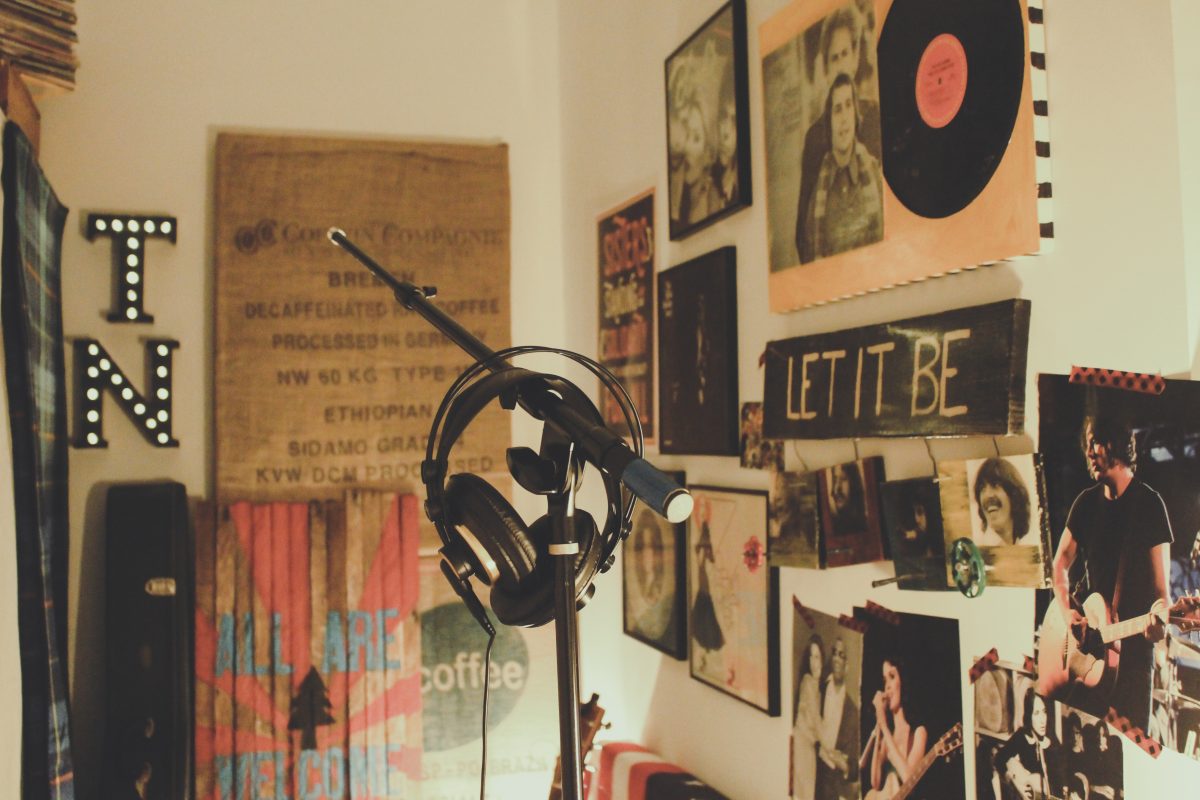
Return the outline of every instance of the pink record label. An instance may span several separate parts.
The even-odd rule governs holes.
[[[966,52],[959,38],[949,33],[942,33],[932,39],[923,52],[917,70],[915,90],[917,108],[923,121],[932,128],[942,128],[952,121],[961,107],[966,92],[968,72]]]

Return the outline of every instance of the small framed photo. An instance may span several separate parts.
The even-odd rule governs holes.
[[[933,477],[887,482],[881,486],[883,517],[899,589],[907,590],[946,590],[950,588],[946,578],[946,555],[938,484]]]
[[[1041,457],[1037,453],[938,463],[940,495],[948,559],[954,540],[969,537],[979,548],[988,570],[987,580],[990,585],[1041,588],[1049,587],[1050,548],[1044,505],[1044,482]]]
[[[866,459],[835,465],[819,472],[819,494],[823,532],[825,566],[835,567],[881,560],[883,556],[882,532],[879,503],[879,486],[884,478],[883,457],[875,456]]]
[[[639,505],[634,517],[632,530],[622,549],[622,586],[624,617],[624,633],[679,660],[686,658],[686,619],[684,614],[686,522],[673,524],[643,505]],[[685,474],[681,472],[667,473],[681,486],[685,484]]]
[[[660,450],[661,454],[738,455],[740,451],[739,428],[737,342],[736,249],[730,245],[713,251],[659,273],[657,286],[659,336]]]
[[[745,0],[734,0],[724,5],[667,58],[665,63],[669,194],[669,239],[679,240],[751,203],[751,182],[746,15]]]
[[[768,560],[771,565],[817,569],[821,567],[820,558],[821,531],[818,495],[818,473],[779,471],[772,476],[769,494],[769,519]]]
[[[690,674],[694,678],[751,705],[773,717],[780,715],[779,590],[777,569],[768,566],[766,555],[767,519],[767,492],[699,486],[690,487],[696,504],[689,525],[687,554]]]
[[[784,440],[763,438],[763,407],[761,402],[742,403],[741,412],[741,422],[740,463],[743,468],[765,470],[773,472],[784,471]]]

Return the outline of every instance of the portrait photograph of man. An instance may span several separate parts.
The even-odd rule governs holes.
[[[1036,493],[1037,479],[1032,455],[1011,457],[997,457],[967,462],[967,476],[971,491],[969,498],[972,513],[972,539],[982,547],[1011,546],[1040,546],[1041,532],[1038,522],[1040,507]]]
[[[771,272],[775,272],[881,241],[884,232],[880,120],[875,49],[875,17],[872,2],[847,0],[784,45],[765,55],[763,62],[768,172],[768,216]]]
[[[833,567],[879,560],[883,557],[882,535],[879,504],[879,485],[883,478],[883,457],[872,457],[866,459],[838,464],[819,472],[819,495],[826,566]]]
[[[1043,523],[1044,518],[1040,475],[1041,463],[1039,454],[1022,454],[952,462],[938,462],[941,507],[945,534],[944,539],[948,562],[955,540],[969,538],[979,549],[987,569],[986,578],[988,585],[1046,588],[1049,580],[1049,547]]]

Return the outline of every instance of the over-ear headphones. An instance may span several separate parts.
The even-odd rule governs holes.
[[[497,489],[477,475],[462,473],[446,476],[450,451],[469,423],[496,398],[511,411],[524,392],[549,390],[581,416],[603,427],[603,415],[580,389],[563,378],[507,365],[479,378],[488,367],[521,352],[552,352],[567,356],[593,370],[617,396],[640,456],[642,431],[632,404],[610,372],[584,356],[552,348],[518,347],[499,352],[466,370],[449,390],[436,413],[421,473],[426,489],[426,513],[442,537],[442,571],[484,629],[494,633],[482,605],[467,581],[472,575],[491,587],[491,607],[497,619],[506,625],[532,627],[550,622],[554,616],[554,564],[548,553],[554,519],[547,514],[528,526]],[[574,559],[577,607],[582,607],[594,592],[593,578],[607,567],[612,551],[628,530],[634,499],[622,488],[619,476],[601,473],[608,499],[607,518],[602,532],[587,511],[574,510],[575,532],[580,549]],[[507,452],[508,467],[520,486],[536,493],[549,494],[551,485],[577,479],[582,475],[550,475],[554,465],[527,447],[512,447]]]

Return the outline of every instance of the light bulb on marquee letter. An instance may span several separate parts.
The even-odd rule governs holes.
[[[146,246],[147,239],[165,239],[175,244],[177,224],[175,217],[158,214],[134,214],[92,213],[87,216],[85,235],[90,242],[99,237],[111,238],[114,269],[113,304],[107,315],[107,321],[125,323],[153,323],[154,317],[144,311]]]
[[[103,434],[104,394],[111,393],[126,416],[142,436],[155,447],[179,447],[179,442],[172,435],[172,352],[180,343],[170,339],[149,339],[145,341],[146,391],[144,395],[133,387],[132,383],[98,340],[83,338],[74,341],[75,360],[75,433],[72,444],[77,448],[105,448],[108,444]]]

